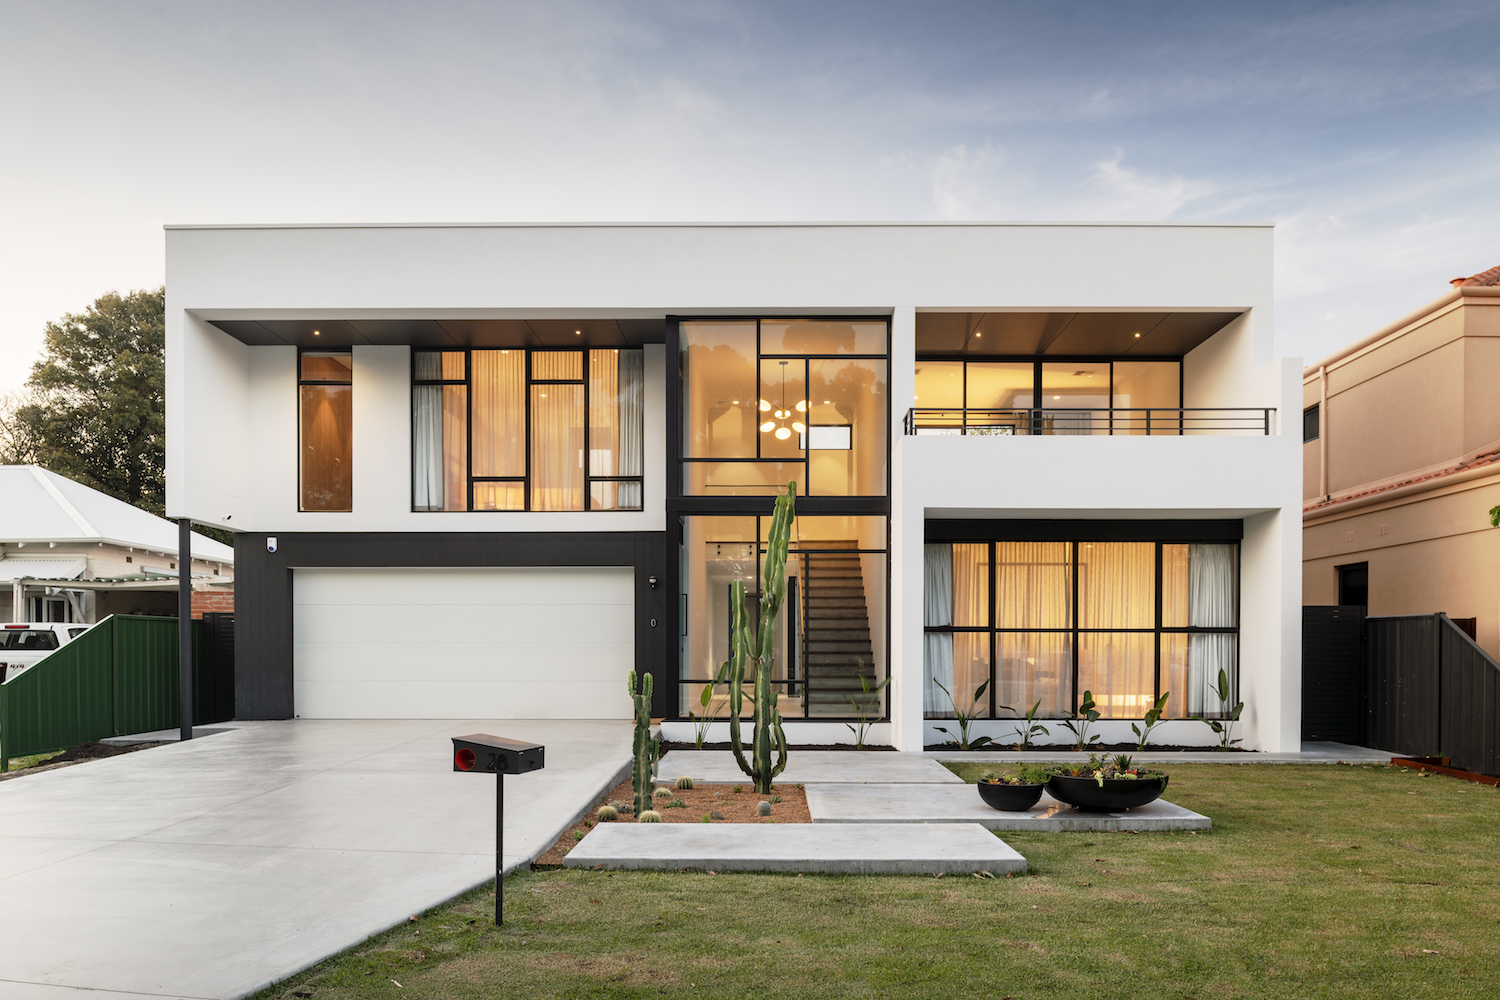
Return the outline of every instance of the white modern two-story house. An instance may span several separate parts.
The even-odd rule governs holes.
[[[972,732],[1006,739],[1033,704],[1044,721],[1065,719],[1092,692],[1105,740],[1121,739],[1163,693],[1170,718],[1216,714],[1221,669],[1243,702],[1246,747],[1296,749],[1300,714],[1300,363],[1272,357],[1272,229],[1256,225],[829,224],[515,225],[186,226],[167,229],[168,514],[237,531],[237,714],[242,718],[628,718],[627,671],[651,672],[667,736],[690,739],[701,695],[727,655],[730,583],[742,579],[753,596],[774,494],[795,482],[797,514],[774,676],[793,743],[846,742],[857,715],[878,719],[871,738],[910,751],[941,740],[955,709],[980,716]],[[1212,743],[1201,721],[1164,728],[1162,742]]]

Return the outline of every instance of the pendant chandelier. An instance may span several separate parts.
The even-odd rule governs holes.
[[[793,433],[802,434],[807,430],[801,421],[792,418],[806,412],[808,403],[805,399],[797,401],[795,409],[787,407],[785,387],[787,361],[781,361],[782,371],[782,386],[780,406],[773,409],[772,403],[763,398],[759,400],[759,409],[764,414],[769,414],[769,418],[760,424],[760,433],[774,433],[775,439],[783,441],[789,439]]]

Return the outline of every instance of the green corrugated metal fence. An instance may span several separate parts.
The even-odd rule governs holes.
[[[106,737],[175,728],[179,726],[178,703],[179,676],[177,619],[114,614],[34,666],[0,686],[0,771],[8,769],[9,758],[49,752]],[[201,622],[193,621],[195,690],[200,667],[199,656]]]

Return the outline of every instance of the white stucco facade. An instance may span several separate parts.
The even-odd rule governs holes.
[[[296,345],[246,345],[215,322],[313,320],[652,319],[701,316],[874,316],[890,318],[890,718],[872,736],[915,751],[935,737],[922,709],[923,537],[929,518],[1210,519],[1242,521],[1240,588],[1240,679],[1246,747],[1271,751],[1297,749],[1300,723],[1300,441],[1296,438],[1300,361],[1272,357],[1272,231],[1262,225],[812,224],[808,225],[548,225],[169,227],[167,235],[167,513],[256,535],[363,536],[374,534],[667,532],[670,520],[668,382],[677,372],[662,343],[646,343],[644,509],[627,512],[414,512],[411,499],[411,346],[398,343],[353,343],[353,511],[335,514],[297,510]],[[1237,318],[1182,358],[1182,406],[1270,409],[1270,434],[1131,437],[953,437],[904,435],[902,421],[914,395],[918,314],[937,312],[1091,312],[1235,312]],[[848,739],[843,724],[808,722],[801,742]],[[1129,737],[1128,721],[1102,723],[1106,740]],[[977,732],[1001,736],[1015,727],[998,720],[981,723]],[[255,589],[241,588],[240,605],[255,601]],[[1183,742],[1202,742],[1175,722]],[[621,680],[618,714],[629,712]],[[637,598],[637,616],[655,614]]]

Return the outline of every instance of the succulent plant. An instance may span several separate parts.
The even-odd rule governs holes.
[[[775,794],[770,797],[769,802],[773,804],[778,804],[782,802],[782,798],[779,794]]]
[[[701,816],[700,823],[704,823],[706,824],[713,822],[712,814],[706,813]]]
[[[663,787],[659,787],[652,793],[652,798],[657,800],[673,798],[673,793],[670,789]]]
[[[683,790],[691,790],[694,786],[693,779],[685,775],[680,777],[676,781],[676,788]]]
[[[772,809],[771,802],[762,800],[756,807],[757,815],[764,817],[766,816],[770,816]]]
[[[606,804],[599,807],[596,813],[596,816],[599,822],[615,822],[618,818],[619,812],[614,806]]]
[[[648,810],[641,813],[638,820],[641,823],[658,823],[662,822],[661,814],[653,810]]]
[[[708,814],[711,819],[720,821],[725,818],[723,813],[716,810]]]

